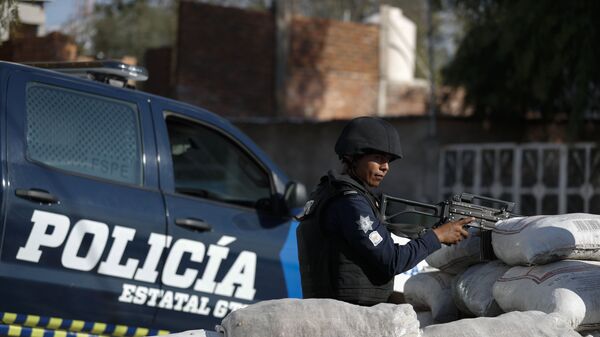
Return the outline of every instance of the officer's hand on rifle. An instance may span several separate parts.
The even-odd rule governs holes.
[[[474,218],[464,218],[459,220],[451,222],[448,222],[438,227],[433,229],[433,230],[441,244],[454,244],[469,236],[469,233],[465,230],[464,226],[471,222],[475,220]]]

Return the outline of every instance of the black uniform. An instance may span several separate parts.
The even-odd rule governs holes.
[[[431,231],[426,233],[420,238],[403,245],[395,244],[389,232],[380,219],[377,200],[363,185],[346,175],[336,175],[330,172],[327,176],[323,177],[318,187],[312,194],[301,220],[297,233],[303,293],[304,298],[320,297],[333,298],[361,305],[370,305],[386,302],[393,290],[394,276],[412,268],[428,255],[441,247],[436,235]]]

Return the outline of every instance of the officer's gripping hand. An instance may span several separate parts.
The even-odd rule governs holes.
[[[441,244],[453,244],[457,243],[470,235],[463,227],[476,219],[473,218],[465,218],[452,222],[448,222],[434,229],[433,230]]]

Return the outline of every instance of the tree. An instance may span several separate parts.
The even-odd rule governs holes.
[[[119,58],[126,55],[135,56],[141,61],[146,50],[152,48],[172,45],[175,41],[176,13],[176,2],[171,0],[111,0],[95,4],[93,18],[87,22],[93,28],[92,41],[92,50],[94,54],[110,58]]]
[[[452,2],[453,9],[464,19],[466,32],[455,56],[443,72],[445,83],[457,87],[464,87],[467,92],[466,100],[474,109],[475,114],[487,118],[520,118],[533,115],[549,120],[568,116],[571,131],[575,131],[586,113],[597,112],[600,106],[600,29],[597,24],[600,14],[600,2],[592,0],[562,1],[492,0],[483,1],[468,0],[456,0]]]

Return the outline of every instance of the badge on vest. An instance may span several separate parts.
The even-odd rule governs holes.
[[[308,200],[304,206],[302,213],[300,215],[296,216],[297,219],[301,219],[306,216],[311,214],[312,209],[313,211],[312,207],[315,201],[313,200]]]
[[[358,229],[363,231],[366,234],[369,230],[373,230],[372,226],[373,222],[368,215],[366,216],[364,216],[360,215],[360,217],[358,221],[355,222],[359,225]]]
[[[383,239],[379,233],[377,231],[373,231],[373,232],[369,234],[369,238],[373,245],[376,246],[383,241]]]

